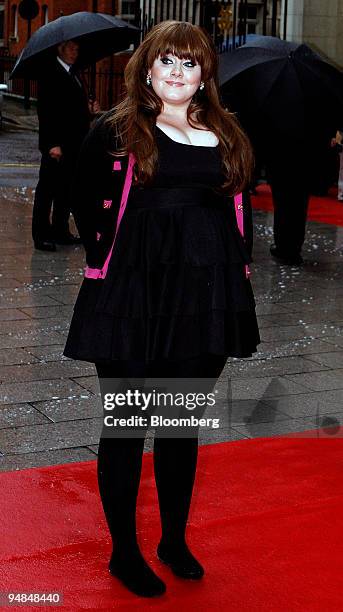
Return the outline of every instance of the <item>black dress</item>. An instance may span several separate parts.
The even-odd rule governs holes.
[[[132,185],[105,280],[84,278],[75,306],[64,354],[68,357],[94,362],[107,362],[132,359],[149,361],[159,359],[179,360],[210,353],[238,357],[250,357],[260,341],[255,311],[255,303],[250,282],[245,275],[245,265],[252,260],[237,227],[232,199],[220,193],[219,187],[224,181],[219,147],[194,146],[175,142],[157,127],[156,135],[159,152],[158,170],[150,187]]]

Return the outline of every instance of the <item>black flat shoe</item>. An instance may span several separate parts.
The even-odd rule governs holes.
[[[57,235],[55,238],[55,242],[60,245],[82,244],[82,242],[81,238],[72,234],[66,234],[64,235]]]
[[[56,251],[56,246],[54,241],[50,240],[43,240],[41,241],[34,241],[34,245],[35,249],[44,251],[48,251],[52,252]]]
[[[109,565],[109,571],[111,575],[117,578],[133,593],[141,597],[154,597],[162,595],[166,590],[166,585],[153,571],[141,555],[123,560],[112,555]]]
[[[178,550],[169,549],[160,543],[157,548],[157,555],[160,561],[162,561],[165,565],[169,566],[172,571],[176,576],[187,579],[200,579],[204,574],[204,569],[192,554],[186,545]]]
[[[300,253],[285,253],[281,251],[273,244],[270,248],[270,252],[273,257],[277,259],[281,263],[288,265],[300,265],[303,263],[303,259]]]

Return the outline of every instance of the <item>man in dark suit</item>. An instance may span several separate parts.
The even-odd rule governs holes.
[[[76,72],[73,72],[73,66],[77,59],[79,50],[78,42],[69,40],[58,45],[56,59],[48,66],[44,75],[38,82],[38,96],[37,105],[39,124],[39,148],[42,154],[39,178],[35,195],[32,222],[32,234],[35,248],[41,250],[56,251],[56,244],[72,244],[79,243],[80,239],[72,235],[69,229],[69,218],[71,209],[70,186],[76,160],[83,140],[89,130],[92,113],[98,112],[98,103],[89,101],[82,83]],[[50,219],[52,203],[53,208],[51,224]]]

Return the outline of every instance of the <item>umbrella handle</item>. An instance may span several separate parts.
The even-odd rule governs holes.
[[[96,98],[96,64],[92,64],[90,68],[90,75],[89,94],[89,99],[91,100],[95,100]]]
[[[96,99],[96,74],[94,70],[94,65],[90,67],[88,71],[87,69],[87,72],[82,71],[82,80],[84,87],[84,88],[87,92],[87,96],[90,101],[95,101]]]

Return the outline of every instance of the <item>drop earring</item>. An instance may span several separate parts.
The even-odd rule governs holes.
[[[204,85],[205,85],[203,81],[201,81],[199,88],[200,92],[201,91],[204,89]]]
[[[149,87],[151,84],[151,76],[148,74],[146,78],[146,83]]]

